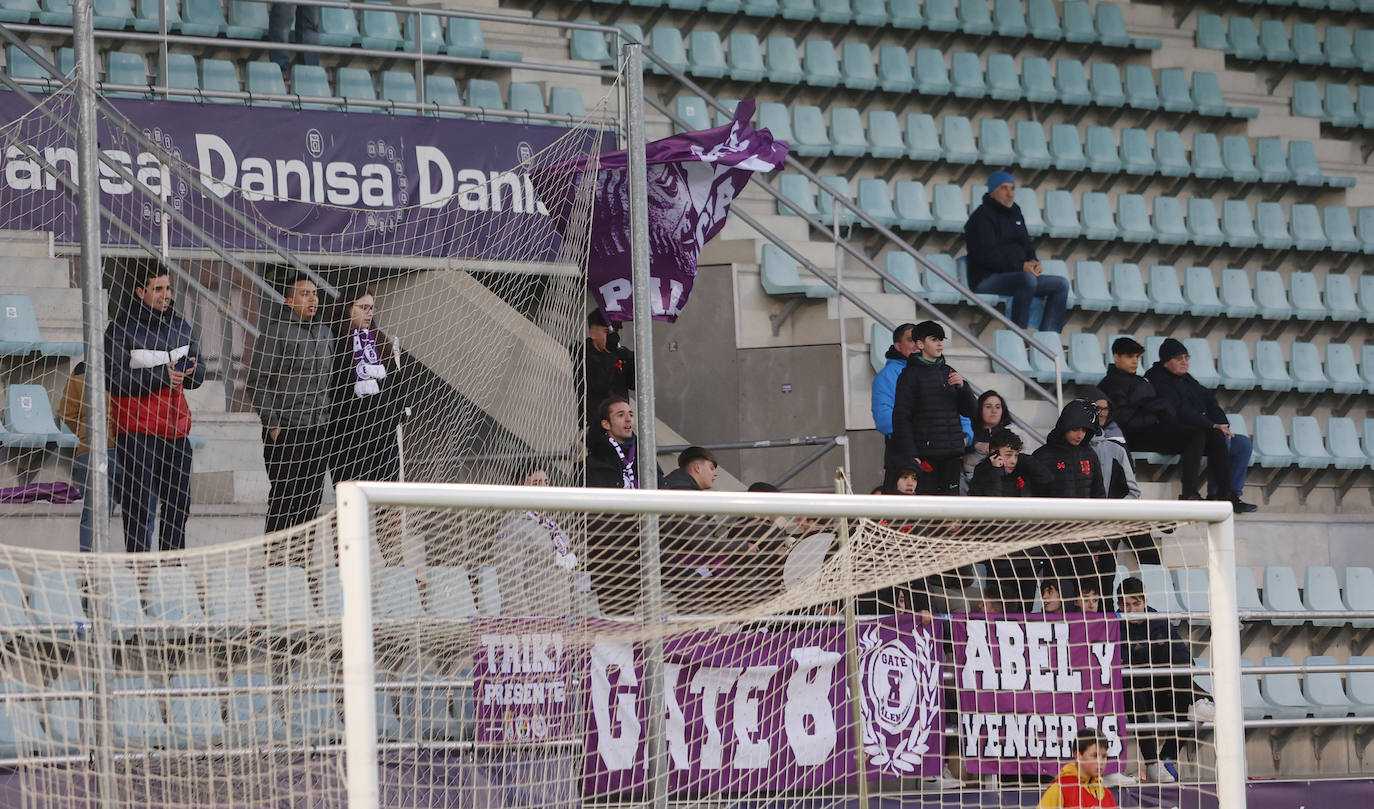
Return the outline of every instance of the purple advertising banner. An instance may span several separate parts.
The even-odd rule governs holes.
[[[564,621],[545,619],[497,619],[479,618],[474,621],[475,654],[473,663],[475,739],[480,742],[525,743],[575,738],[577,730],[578,694],[585,671],[585,655],[580,659],[565,647]]]
[[[810,789],[853,782],[856,770],[844,657],[843,628],[835,626],[789,632],[728,634],[704,633],[668,639],[665,644],[666,723],[669,788],[673,793],[724,790],[736,792]],[[937,774],[941,766],[942,726],[939,708],[939,661],[931,629],[907,615],[864,624],[860,639],[864,743],[869,779]],[[607,637],[591,650],[583,794],[637,792],[646,786],[644,731],[648,717],[640,653],[630,642]]]
[[[173,181],[168,193],[173,207],[232,249],[260,249],[263,244],[209,204],[214,196],[263,225],[269,236],[293,251],[489,258],[533,257],[531,243],[551,257],[560,238],[527,173],[516,168],[569,131],[565,128],[432,117],[257,107],[248,112],[242,105],[115,99],[113,105],[149,138],[200,172],[200,182]],[[25,200],[23,205],[0,205],[0,228],[53,230],[59,242],[77,242],[75,199],[18,150],[7,148],[0,183],[6,198]],[[68,176],[75,177],[75,141],[11,93],[0,93],[0,121],[8,122],[12,131]],[[157,213],[132,184],[101,167],[101,199],[154,244],[161,239]],[[156,193],[163,186],[157,157],[121,133],[102,114],[98,130],[102,151]],[[52,112],[74,128],[76,111],[69,96],[50,100]],[[201,243],[174,222],[168,227],[171,247],[197,246]],[[585,131],[576,154],[596,153],[614,144]],[[107,244],[132,244],[132,239],[103,222],[102,237]],[[524,229],[520,240],[502,239],[503,231],[517,225]]]
[[[654,319],[674,322],[685,306],[697,273],[697,259],[705,244],[724,228],[731,204],[755,172],[769,172],[782,167],[789,145],[773,139],[768,129],[755,130],[750,124],[755,108],[754,99],[741,100],[729,125],[679,134],[646,144],[651,283],[655,286],[651,309]],[[633,320],[629,218],[627,152],[620,151],[600,155],[587,269],[589,288],[609,321]],[[567,215],[557,215],[571,206],[571,184],[563,177],[586,172],[586,159],[535,172],[535,182],[558,221],[572,221]],[[561,190],[545,193],[545,183]]]
[[[1044,616],[1038,615],[952,615],[951,635],[955,652],[954,670],[958,699],[961,752],[971,773],[1035,773],[1052,775],[1073,758],[1072,741],[1079,729],[1097,727],[1107,739],[1107,772],[1123,769],[1125,728],[1118,618],[1105,615]]]

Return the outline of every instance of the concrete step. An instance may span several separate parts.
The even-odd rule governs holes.
[[[0,230],[0,253],[8,256],[50,259],[53,255],[53,242],[51,233],[43,231]]]
[[[64,505],[32,504],[0,506],[0,516],[7,528],[5,543],[13,546],[56,551],[75,552],[79,550],[78,533],[81,503]],[[193,505],[187,527],[187,544],[191,550],[262,535],[264,527],[265,506],[257,504],[207,503],[196,499],[193,493]],[[111,522],[110,552],[123,553],[124,547],[120,515],[117,511]]]
[[[41,257],[12,252],[9,245],[0,236],[0,291],[28,293],[37,288],[70,288],[69,269],[70,265],[67,259]]]
[[[81,290],[67,287],[46,287],[13,289],[12,291],[25,293],[31,300],[40,330],[44,331],[45,337],[47,328],[80,328],[83,321]]]
[[[192,504],[257,504],[265,516],[269,485],[267,475],[261,468],[261,456],[259,451],[257,470],[192,471]]]

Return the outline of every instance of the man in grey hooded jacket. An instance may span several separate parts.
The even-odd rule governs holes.
[[[316,285],[302,274],[290,279],[284,308],[275,316],[267,315],[255,347],[247,382],[253,406],[261,418],[264,461],[270,485],[265,529],[269,533],[287,529],[317,517],[324,477],[328,464],[327,430],[330,414],[330,390],[333,368],[334,337],[329,326],[318,319],[319,295]]]

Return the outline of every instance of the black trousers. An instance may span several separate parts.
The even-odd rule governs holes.
[[[1201,459],[1205,456],[1211,469],[1230,470],[1230,456],[1225,436],[1217,428],[1204,429],[1187,425],[1161,426],[1147,432],[1127,436],[1129,448],[1133,451],[1147,451],[1181,455],[1182,496],[1201,496],[1200,479]],[[1233,493],[1227,491],[1217,493],[1229,499]]]
[[[1185,716],[1194,701],[1207,695],[1195,687],[1188,675],[1156,675],[1145,678],[1133,678],[1124,688],[1124,699],[1129,721],[1133,723],[1148,722],[1155,715],[1162,721],[1170,721]],[[1177,758],[1178,741],[1182,738],[1193,738],[1193,730],[1142,732],[1136,735],[1143,761],[1149,763],[1163,759]]]
[[[329,455],[326,430],[320,428],[302,429],[283,428],[274,442],[266,429],[263,433],[263,456],[270,487],[266,523],[267,533],[285,530],[317,517],[321,500],[324,477],[329,465]]]
[[[121,505],[126,551],[130,553],[154,550],[170,551],[184,549],[186,540],[186,527],[191,503],[190,480],[192,461],[192,452],[188,438],[172,439],[143,434],[121,434],[116,439],[116,453],[125,484],[118,490]],[[158,548],[150,547],[154,521],[157,522]]]

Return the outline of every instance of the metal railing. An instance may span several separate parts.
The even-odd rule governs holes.
[[[849,438],[845,435],[829,435],[825,436],[804,436],[780,439],[699,444],[661,445],[657,447],[657,456],[671,455],[682,451],[691,446],[698,446],[710,450],[748,450],[790,448],[809,446],[817,446],[815,450],[769,482],[774,486],[781,487],[837,447],[843,450],[846,476],[849,475],[850,460],[849,453]]]

